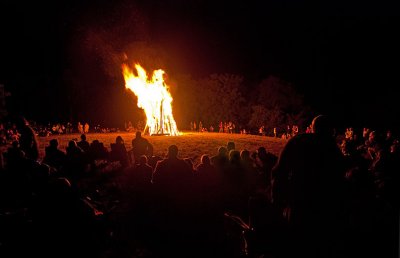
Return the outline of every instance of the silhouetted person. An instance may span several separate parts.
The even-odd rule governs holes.
[[[278,158],[277,156],[269,152],[264,148],[266,147],[259,147],[257,150],[256,156],[257,160],[256,165],[259,171],[263,178],[263,183],[266,183],[266,187],[269,187],[271,182],[271,174],[272,168],[276,165]]]
[[[4,155],[6,163],[6,168],[9,169],[14,170],[12,169],[17,169],[22,166],[23,163],[25,159],[25,154],[22,149],[21,149],[18,141],[13,141],[12,144],[13,145],[6,150],[8,151],[4,153]]]
[[[114,161],[119,161],[122,167],[124,168],[129,166],[129,162],[128,153],[124,144],[124,142],[121,136],[117,136],[116,141],[115,143],[111,144],[111,151],[109,155],[111,160]]]
[[[81,137],[81,141],[77,142],[78,147],[80,147],[86,154],[89,150],[90,146],[89,142],[88,142],[85,134],[81,134],[80,139]]]
[[[153,171],[152,167],[148,164],[148,160],[146,156],[144,155],[142,155],[139,160],[139,163],[136,168],[136,172],[141,181],[147,183],[145,184],[149,184],[151,182],[152,178],[152,171]]]
[[[150,144],[147,139],[143,138],[140,131],[138,131],[136,132],[136,136],[132,141],[132,148],[134,159],[135,164],[139,164],[139,160],[141,155],[145,155],[148,154]]]
[[[180,252],[184,252],[184,249],[189,247],[187,245],[181,246],[182,241],[188,244],[194,242],[187,239],[193,237],[193,223],[196,205],[193,201],[192,182],[193,178],[193,174],[188,165],[184,160],[178,157],[178,148],[175,144],[168,147],[168,156],[164,160],[158,161],[153,174],[153,184],[156,198],[154,207],[158,210],[153,213],[157,215],[156,222],[162,241],[163,247],[168,252],[172,251],[175,257],[181,256]]]
[[[221,145],[218,149],[218,154],[212,157],[211,160],[211,164],[219,171],[220,171],[224,170],[227,166],[229,162],[228,156],[228,152],[226,147],[222,146]]]
[[[229,141],[227,144],[227,152],[228,154],[231,150],[235,150],[235,143],[233,141]]]
[[[189,167],[192,173],[196,172],[195,171],[193,161],[189,158],[184,158],[184,160],[187,164]]]
[[[245,176],[245,170],[242,166],[240,156],[240,152],[236,150],[231,150],[229,153],[229,161],[227,167],[223,171],[222,180],[222,184],[224,197],[224,208],[228,211],[244,218],[246,215],[248,197],[246,177]]]
[[[96,168],[97,166],[97,162],[95,161],[106,161],[108,158],[109,153],[107,149],[104,145],[103,143],[98,140],[93,140],[90,146],[88,154],[89,162],[91,163],[92,169]]]
[[[31,251],[37,255],[64,257],[70,257],[78,253],[85,256],[96,257],[101,247],[97,245],[101,242],[96,242],[101,236],[99,226],[96,221],[96,212],[92,205],[91,205],[75,191],[70,182],[67,178],[58,178],[50,182],[49,186],[46,192],[39,196],[33,213],[34,228],[38,233],[34,240],[36,243]]]
[[[38,145],[35,132],[24,117],[19,117],[16,122],[17,129],[20,134],[19,140],[20,148],[24,151],[26,158],[32,159],[33,160],[37,160],[39,157],[39,152]]]
[[[342,216],[343,209],[344,169],[344,162],[342,154],[333,137],[333,128],[330,121],[326,116],[321,115],[314,118],[312,122],[312,134],[299,134],[289,140],[280,154],[278,162],[273,171],[272,198],[273,202],[287,220],[289,224],[291,239],[291,245],[288,249],[293,250],[296,256],[313,257],[339,257],[343,255],[341,229],[343,225]]]
[[[167,159],[162,160],[158,161],[154,170],[153,177],[153,184],[159,184],[172,183],[169,185],[165,185],[168,187],[173,187],[173,184],[180,183],[185,180],[189,177],[192,177],[191,169],[187,163],[182,159],[178,158],[178,149],[176,145],[171,145],[168,149]]]
[[[215,168],[211,165],[211,161],[209,157],[209,156],[204,154],[201,158],[201,162],[196,168],[196,172],[200,174],[200,173],[204,174],[203,173],[207,174],[210,173],[215,173]]]
[[[50,141],[50,145],[45,148],[45,156],[43,160],[43,162],[47,164],[52,167],[56,168],[59,171],[64,164],[66,160],[66,154],[58,148],[58,141],[57,139],[53,139],[51,140]]]
[[[247,191],[250,196],[256,193],[256,192],[265,191],[265,184],[260,183],[264,180],[258,172],[255,166],[254,160],[251,158],[250,153],[248,150],[242,150],[240,153],[241,166],[244,172],[245,179],[247,186]]]
[[[159,160],[161,160],[163,159],[159,156],[154,155],[154,150],[153,145],[149,143],[149,146],[147,155],[146,155],[148,159],[148,163],[153,169],[153,171],[156,165]]]
[[[70,180],[74,181],[73,180],[81,178],[86,168],[86,156],[85,156],[83,151],[77,146],[76,141],[72,140],[71,140],[66,148],[66,161],[65,165],[66,171],[66,176]]]

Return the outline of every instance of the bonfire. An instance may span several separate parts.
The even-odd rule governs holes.
[[[180,135],[172,113],[172,101],[173,99],[168,87],[164,80],[164,76],[165,72],[161,69],[153,71],[151,78],[149,78],[144,68],[140,64],[135,64],[136,73],[127,65],[123,63],[122,67],[125,84],[126,89],[132,91],[137,96],[138,100],[137,105],[144,110],[147,120],[144,132],[148,131],[150,135],[169,135],[173,136]]]

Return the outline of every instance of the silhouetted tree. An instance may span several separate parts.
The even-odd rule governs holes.
[[[258,127],[262,125],[266,126],[267,130],[270,130],[274,127],[284,127],[287,125],[291,125],[295,124],[301,127],[304,125],[307,120],[310,109],[304,102],[303,97],[294,89],[293,85],[281,79],[274,76],[270,76],[259,84],[258,84],[254,92],[251,104],[252,110],[251,118],[249,122],[249,126],[254,127]]]
[[[266,108],[262,105],[256,105],[252,106],[252,111],[249,123],[248,123],[250,127],[254,128],[258,128],[264,125],[266,130],[270,132],[272,132],[273,127],[281,126],[285,124],[285,116],[282,111],[282,110],[277,107],[273,107],[272,109],[268,109]]]
[[[216,124],[220,121],[231,121],[236,122],[239,120],[243,120],[246,115],[242,110],[247,105],[240,91],[243,81],[243,77],[231,74],[213,74],[199,82],[198,89],[199,91],[198,96],[201,101],[201,105],[199,107],[199,119],[210,124]]]

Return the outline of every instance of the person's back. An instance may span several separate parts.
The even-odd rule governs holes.
[[[45,156],[43,160],[43,162],[47,164],[52,167],[56,168],[58,170],[63,166],[66,160],[66,154],[62,151],[58,149],[58,141],[57,139],[54,139],[50,140],[50,145],[45,148]]]
[[[342,206],[344,183],[344,159],[328,129],[319,127],[321,123],[325,123],[325,117],[318,117],[313,120],[314,128],[313,134],[299,134],[289,140],[282,151],[277,164],[273,169],[272,192],[273,204],[282,211],[283,215],[288,221],[291,228],[295,247],[309,257],[322,257],[325,253],[329,256],[336,254],[338,246],[333,246],[339,235],[342,224],[340,218],[342,210]]]
[[[25,158],[25,154],[23,150],[21,149],[18,141],[14,141],[12,142],[12,146],[11,148],[10,146],[4,154],[5,159],[6,163],[6,168],[11,169],[16,169],[20,168]]]
[[[116,143],[111,144],[111,150],[110,155],[109,155],[111,160],[115,161],[119,161],[122,167],[126,167],[129,166],[128,152],[127,151],[123,140],[121,136],[117,136],[116,141]]]
[[[136,136],[132,141],[132,148],[135,161],[135,164],[139,164],[140,156],[142,155],[146,155],[148,151],[149,147],[149,143],[147,139],[146,139],[141,136],[141,132],[137,131],[139,132],[136,132]]]
[[[211,158],[211,164],[220,172],[222,172],[228,165],[229,161],[227,153],[228,153],[227,148],[223,146],[220,146],[218,149],[218,154],[212,157]]]
[[[153,168],[148,164],[148,160],[146,156],[144,155],[143,154],[140,158],[139,163],[136,167],[135,169],[135,173],[137,181],[142,186],[149,188],[152,178],[152,174]]]
[[[97,160],[105,160],[107,159],[109,154],[107,149],[105,148],[103,143],[98,140],[93,140],[91,144],[90,145],[89,152],[88,152],[90,160],[93,162]]]
[[[155,197],[154,214],[157,214],[155,220],[157,230],[159,233],[158,237],[161,237],[164,246],[169,249],[174,251],[181,252],[185,249],[187,250],[188,246],[195,243],[197,236],[194,232],[198,222],[195,218],[197,214],[197,201],[193,198],[196,194],[193,185],[193,175],[187,163],[182,159],[177,157],[178,151],[177,145],[171,145],[168,149],[168,157],[158,162],[153,174],[153,192]],[[184,240],[187,245],[181,247]],[[181,255],[174,253],[175,257]]]
[[[66,149],[65,174],[68,179],[73,180],[81,177],[86,168],[86,166],[87,160],[83,151],[79,148],[74,140],[70,140]]]
[[[17,127],[18,131],[20,134],[19,141],[20,147],[24,152],[27,158],[34,159],[32,160],[37,160],[39,157],[39,151],[36,136],[34,130],[29,125],[27,121],[24,117],[20,117],[17,121]]]
[[[278,157],[275,155],[267,151],[265,147],[259,147],[257,150],[257,155],[258,159],[256,164],[258,169],[264,178],[265,181],[266,179],[267,186],[269,186],[271,182],[271,173],[272,169],[276,164]]]
[[[81,134],[81,141],[77,142],[78,147],[80,147],[86,154],[89,150],[90,146],[89,142],[88,142],[85,134]]]
[[[158,161],[154,170],[153,177],[153,182],[156,184],[162,184],[172,188],[172,184],[168,186],[169,183],[180,185],[183,182],[188,178],[193,176],[190,168],[188,164],[184,160],[177,157],[177,153],[178,151],[176,145],[171,145],[168,150],[168,156],[166,159]]]

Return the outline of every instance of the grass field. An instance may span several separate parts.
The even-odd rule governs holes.
[[[191,158],[195,165],[199,163],[202,154],[207,154],[211,156],[215,155],[220,146],[226,146],[227,142],[231,141],[235,142],[236,148],[238,150],[248,149],[251,152],[255,151],[258,147],[263,146],[270,152],[278,155],[286,141],[279,138],[253,135],[232,134],[220,133],[203,133],[183,132],[181,136],[145,136],[154,147],[154,154],[163,157],[166,155],[168,147],[173,144],[177,145],[179,149],[179,157],[184,158]],[[131,150],[132,146],[131,142],[135,135],[134,133],[122,132],[116,133],[91,133],[87,134],[87,139],[90,143],[94,140],[98,140],[101,142],[110,150],[110,144],[115,142],[116,137],[119,135],[124,139],[127,150]],[[80,140],[80,134],[70,134],[68,135],[57,135],[46,137],[38,137],[39,142],[40,156],[42,159],[44,156],[44,148],[48,145],[50,140],[55,138],[59,140],[59,148],[64,151],[69,141],[73,139]]]

